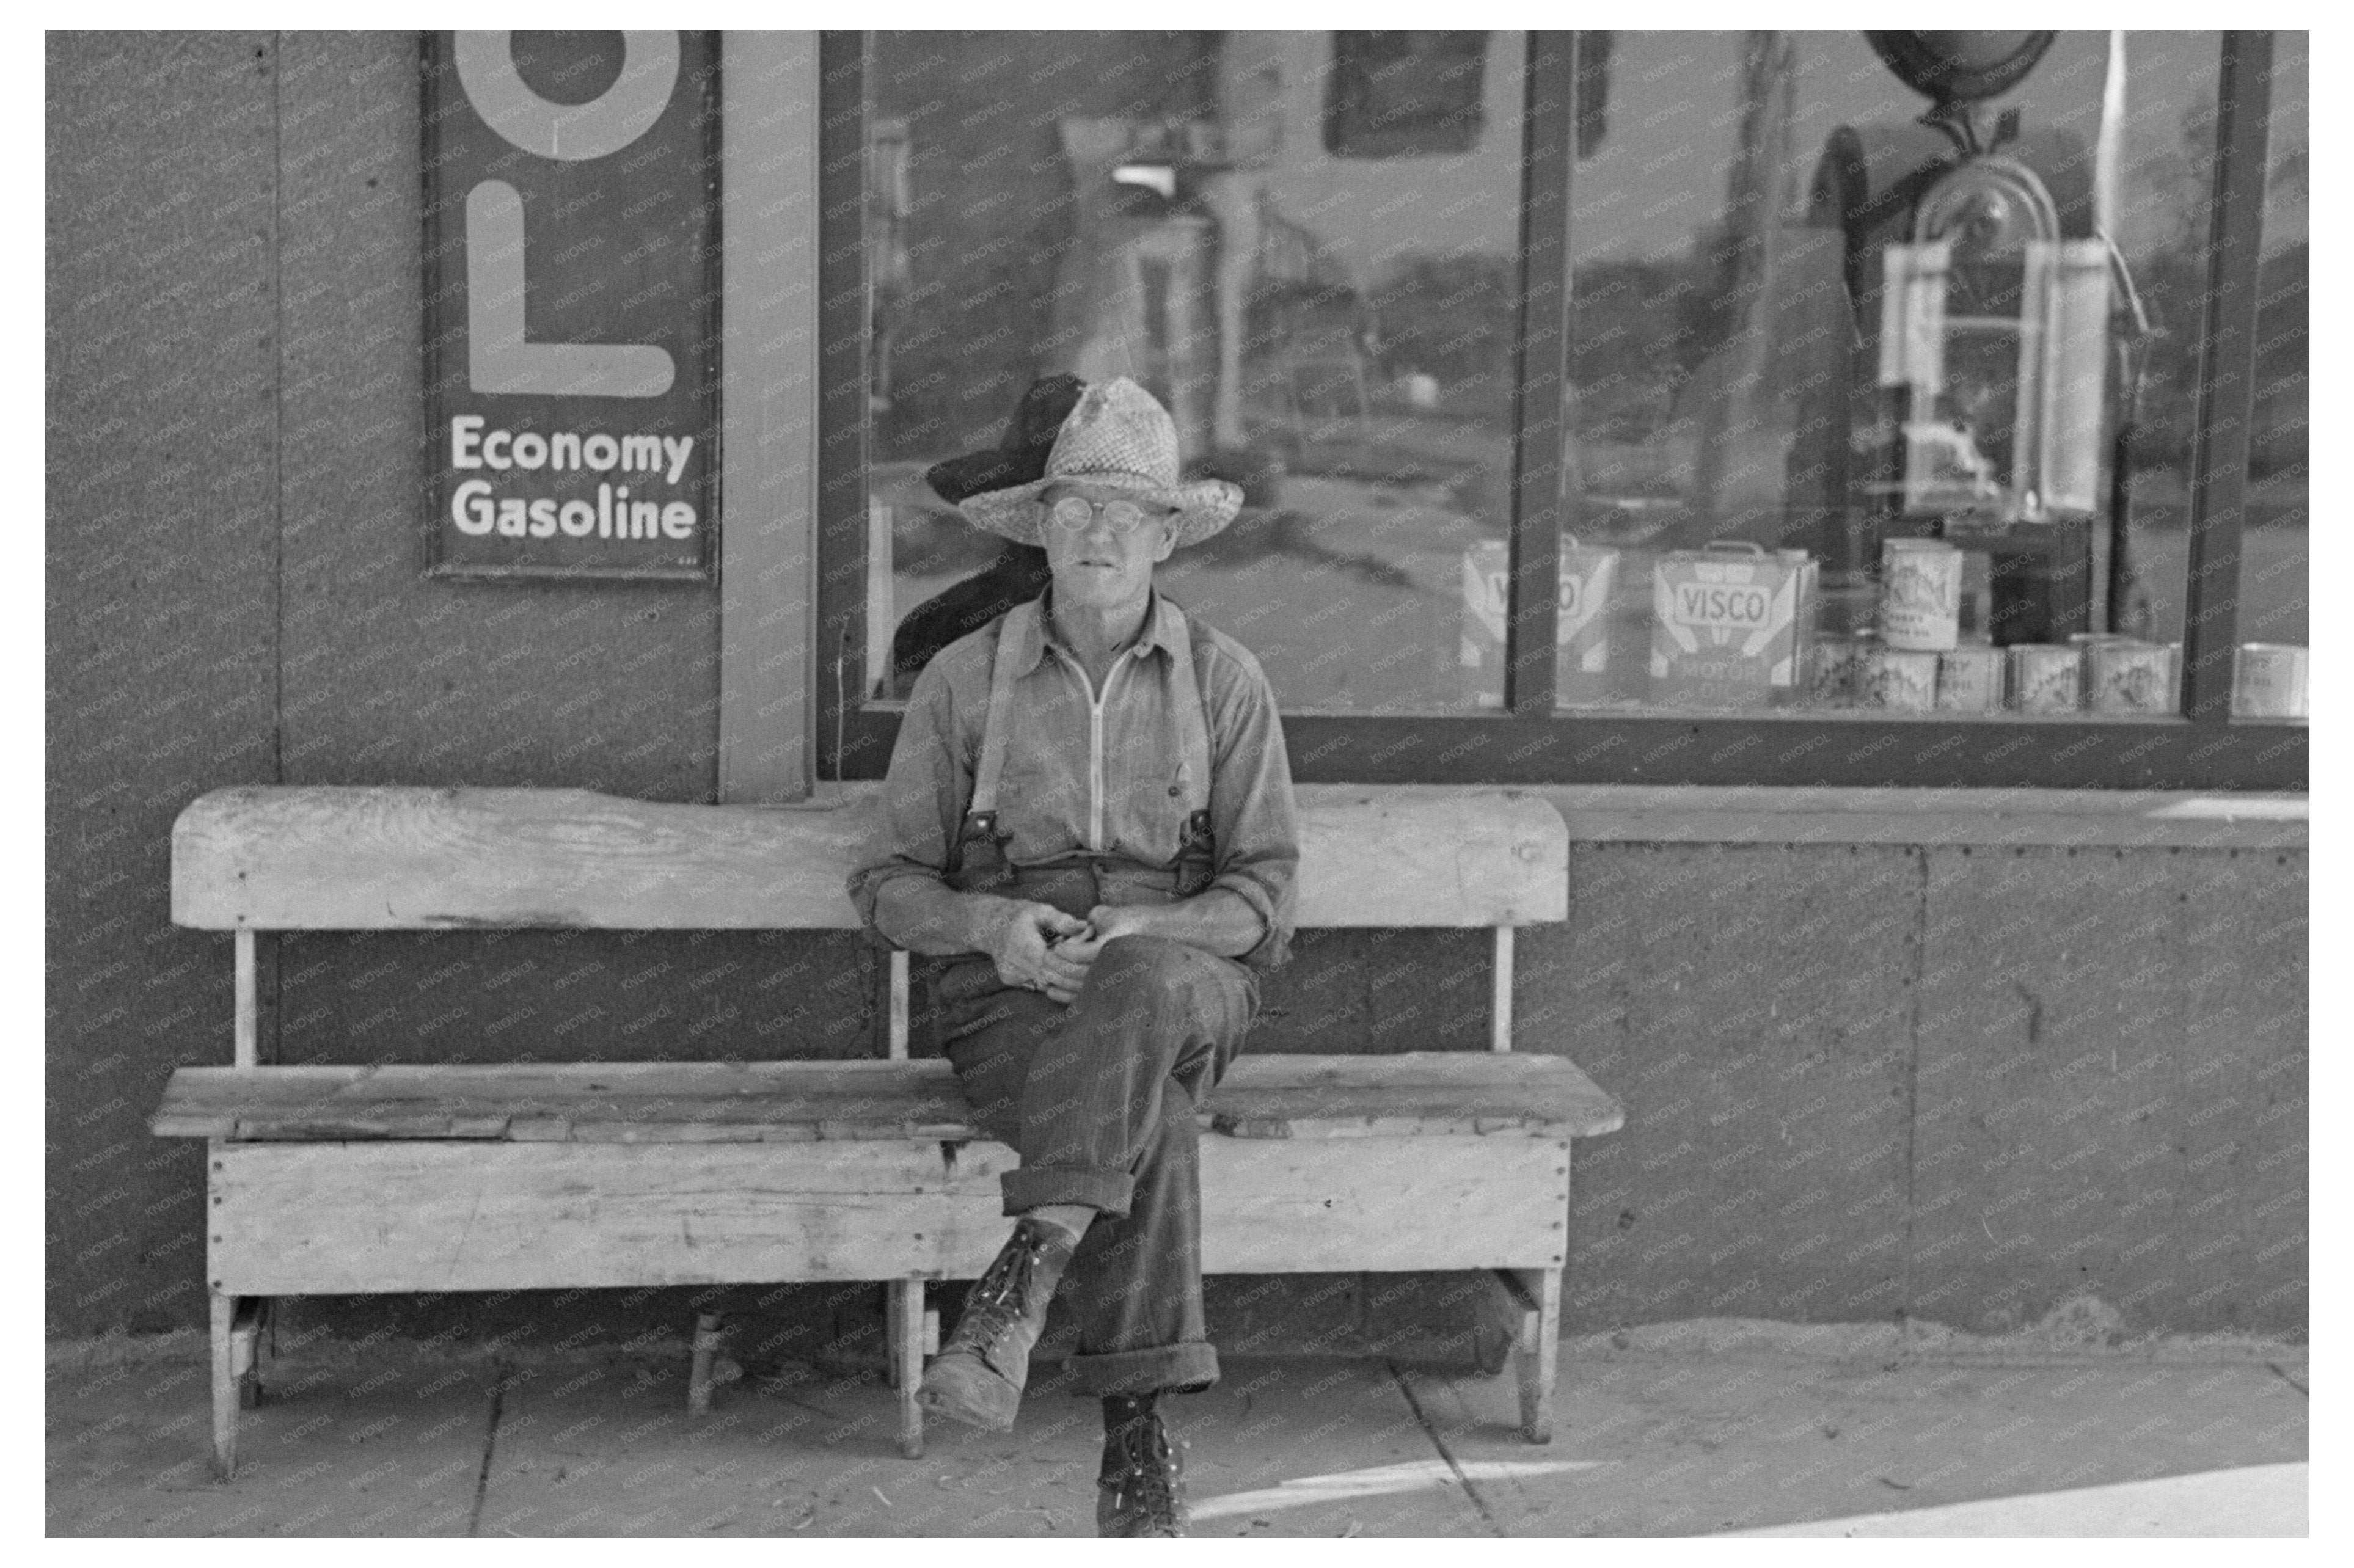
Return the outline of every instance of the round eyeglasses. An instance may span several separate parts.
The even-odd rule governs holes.
[[[1066,495],[1054,503],[1049,514],[1057,525],[1075,533],[1089,527],[1098,514],[1112,533],[1124,535],[1133,532],[1151,515],[1136,503],[1122,499],[1096,503],[1076,495]]]

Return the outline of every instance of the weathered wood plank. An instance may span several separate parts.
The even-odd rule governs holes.
[[[210,1276],[228,1293],[277,1295],[978,1277],[1005,1235],[997,1176],[1015,1160],[1002,1145],[969,1143],[950,1161],[937,1145],[415,1143],[223,1145],[215,1176]],[[1306,1148],[1290,1142],[1211,1139],[1203,1147],[1204,1267],[1216,1273],[1560,1266],[1566,1218],[1566,1142],[1474,1138],[1346,1140]]]
[[[1237,1058],[1225,1081],[1267,1089],[1302,1089],[1334,1084],[1446,1087],[1479,1084],[1535,1084],[1560,1071],[1567,1059],[1541,1054],[1496,1054],[1481,1051],[1458,1050],[1370,1054],[1341,1053],[1248,1054]]]
[[[1552,1394],[1557,1379],[1559,1346],[1559,1310],[1563,1268],[1557,1265],[1538,1269],[1522,1269],[1509,1271],[1517,1279],[1520,1294],[1537,1308],[1514,1351],[1522,1436],[1532,1444],[1550,1444],[1553,1427]]]
[[[877,1058],[843,1060],[709,1062],[348,1065],[272,1065],[259,1073],[240,1075],[220,1068],[191,1068],[175,1075],[173,1095],[228,1104],[259,1103],[292,1104],[331,1097],[388,1102],[403,1098],[439,1099],[461,1084],[468,1094],[522,1098],[541,1096],[569,1097],[599,1093],[640,1096],[773,1093],[787,1086],[823,1093],[851,1093],[904,1082],[953,1084],[953,1072],[943,1059],[897,1063]]]
[[[1333,1087],[1310,1090],[1218,1093],[1208,1107],[1220,1130],[1240,1132],[1227,1123],[1349,1123],[1372,1120],[1463,1123],[1469,1130],[1500,1130],[1518,1126],[1553,1126],[1584,1136],[1589,1125],[1606,1117],[1606,1109],[1582,1101],[1565,1086],[1499,1090],[1487,1087],[1447,1089],[1411,1086]]]
[[[700,1143],[970,1141],[986,1135],[969,1120],[932,1122],[830,1121],[711,1121],[642,1122],[538,1118],[512,1127],[490,1118],[467,1120],[406,1116],[366,1118],[292,1118],[270,1121],[235,1120],[215,1134],[203,1123],[177,1123],[175,1136],[220,1136],[242,1142],[319,1143],[420,1140],[504,1142]],[[1201,1115],[1203,1131],[1230,1139],[1308,1140],[1399,1137],[1560,1137],[1571,1134],[1571,1124],[1532,1117],[1511,1118],[1458,1116],[1269,1118]]]
[[[917,1062],[566,1065],[178,1069],[150,1127],[160,1136],[233,1137],[243,1139],[485,1139],[628,1141],[760,1141],[796,1126],[816,1139],[967,1139],[981,1136],[947,1062]],[[1316,1138],[1556,1131],[1585,1137],[1619,1125],[1620,1108],[1573,1064],[1555,1056],[1427,1053],[1398,1056],[1246,1056],[1236,1062],[1203,1112],[1205,1126],[1234,1137]]]
[[[804,807],[705,806],[633,801],[578,789],[297,787],[243,787],[207,793],[184,810],[174,829],[174,920],[199,927],[394,929],[495,926],[652,928],[835,927],[855,924],[842,879],[864,853],[867,813],[843,802]]]
[[[320,1137],[502,1137],[514,1118],[560,1118],[576,1126],[598,1124],[643,1128],[658,1138],[664,1127],[805,1123],[971,1128],[968,1102],[953,1085],[945,1092],[898,1096],[795,1094],[697,1097],[593,1097],[517,1099],[457,1094],[439,1100],[331,1100],[256,1107],[208,1109],[201,1114],[233,1118],[248,1138],[309,1126],[350,1129],[315,1134]],[[1215,1093],[1204,1112],[1222,1132],[1239,1122],[1377,1120],[1569,1124],[1583,1109],[1574,1097],[1550,1085],[1515,1095],[1510,1086],[1441,1089],[1410,1086],[1341,1086],[1310,1090],[1264,1090],[1231,1086]]]
[[[910,954],[904,950],[895,949],[889,954],[886,981],[886,1056],[894,1062],[909,1059],[911,1040],[910,991]]]
[[[706,1310],[698,1314],[691,1351],[688,1404],[690,1415],[708,1414],[719,1356],[725,1345],[726,1324],[723,1315]]]
[[[264,1329],[267,1298],[248,1298],[239,1299],[230,1330],[230,1372],[237,1387],[239,1409],[254,1409],[260,1398],[259,1365],[260,1339]]]
[[[239,1404],[233,1340],[234,1320],[238,1304],[234,1295],[225,1293],[216,1282],[209,1296],[213,1452],[212,1466],[216,1478],[225,1481],[234,1478],[237,1462],[237,1434]]]
[[[1542,1316],[1541,1307],[1525,1290],[1516,1272],[1508,1270],[1489,1270],[1479,1304],[1479,1316],[1474,1333],[1474,1361],[1484,1374],[1496,1375],[1511,1365],[1515,1353],[1525,1352],[1533,1341]]]
[[[904,1458],[920,1458],[923,1454],[923,1412],[917,1397],[924,1368],[925,1286],[920,1279],[894,1279],[886,1287],[886,1325],[890,1346],[891,1381],[896,1393],[899,1452]]]
[[[854,788],[799,807],[708,806],[638,801],[575,789],[252,785],[207,793],[184,810],[174,829],[173,920],[210,929],[400,929],[493,927],[624,928],[848,928],[856,925],[843,879],[870,854],[875,786]],[[1560,920],[1566,916],[1566,826],[1543,798],[1503,790],[1430,791],[1325,786],[1300,788],[1300,924],[1311,927],[1472,927]]]
[[[1310,1143],[1213,1139],[1202,1146],[1203,1266],[1208,1272],[1263,1273],[1438,1270],[1490,1266],[1480,1259],[1509,1255],[1531,1267],[1564,1257],[1569,1163],[1566,1139],[1421,1137],[1411,1139],[1373,1138]]]
[[[809,1119],[856,1117],[862,1105],[889,1119],[962,1118],[964,1102],[947,1063],[849,1062],[477,1065],[271,1067],[254,1072],[191,1067],[175,1073],[150,1128],[164,1136],[228,1136],[240,1120],[251,1129],[238,1136],[301,1136],[300,1128],[317,1124],[321,1136],[502,1136],[490,1121],[502,1116],[528,1125],[504,1136],[548,1136],[548,1121],[692,1119],[706,1116],[790,1117],[790,1108],[761,1110],[762,1097],[815,1097],[823,1102]],[[444,1119],[482,1118],[480,1128],[432,1130]],[[735,1100],[753,1108],[736,1113],[726,1108]]]
[[[259,1065],[259,1010],[257,964],[257,939],[254,931],[241,928],[235,933],[233,961],[234,996],[233,1010],[233,1064],[246,1069]]]
[[[952,1085],[945,1094],[884,1097],[811,1094],[639,1097],[583,1096],[577,1098],[541,1097],[514,1100],[456,1095],[440,1100],[329,1100],[240,1111],[239,1119],[260,1126],[290,1127],[311,1121],[350,1124],[360,1137],[370,1128],[481,1121],[483,1131],[444,1131],[429,1136],[502,1136],[500,1128],[488,1125],[519,1117],[559,1118],[579,1126],[592,1123],[657,1128],[680,1124],[851,1123],[967,1126],[970,1111],[961,1094]]]
[[[1309,927],[1476,927],[1561,921],[1567,917],[1567,831],[1557,811],[1540,797],[1505,790],[1425,791],[1310,785],[1298,789],[1301,845],[1298,924]]]
[[[1229,1139],[1330,1139],[1356,1138],[1511,1136],[1553,1137],[1569,1136],[1571,1128],[1564,1122],[1534,1117],[1485,1117],[1419,1114],[1411,1116],[1370,1116],[1260,1117],[1246,1115],[1204,1116],[1204,1128]]]
[[[1509,925],[1498,925],[1493,931],[1493,953],[1490,968],[1490,1051],[1500,1054],[1511,1052],[1514,1044],[1512,1008],[1515,954],[1515,928]]]
[[[924,1058],[901,1063],[880,1059],[625,1063],[439,1064],[373,1065],[318,1065],[271,1066],[250,1074],[220,1067],[188,1067],[175,1071],[169,1095],[190,1103],[289,1105],[330,1098],[390,1103],[405,1098],[429,1100],[461,1096],[573,1098],[599,1094],[646,1098],[787,1093],[897,1095],[954,1086],[954,1071],[944,1059]],[[1458,1089],[1486,1085],[1539,1086],[1576,1068],[1564,1057],[1530,1053],[1503,1055],[1461,1050],[1376,1055],[1339,1054],[1245,1054],[1233,1065],[1225,1084],[1256,1090],[1307,1091],[1328,1086]]]
[[[950,1089],[956,1080],[948,1062],[935,1057],[902,1062],[864,1059],[705,1062],[355,1065],[289,1065],[246,1075],[221,1068],[192,1067],[175,1073],[165,1103],[196,1106],[294,1105],[328,1099],[388,1103],[400,1100],[576,1098],[600,1094],[643,1097],[811,1093],[814,1094],[905,1093]],[[1233,1065],[1225,1085],[1256,1090],[1298,1090],[1355,1086],[1447,1088],[1488,1085],[1539,1086],[1575,1067],[1564,1057],[1532,1053],[1504,1054],[1459,1051],[1382,1054],[1245,1054]]]

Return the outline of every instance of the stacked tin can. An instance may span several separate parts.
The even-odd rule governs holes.
[[[1887,710],[1925,712],[1935,708],[1940,653],[1930,651],[1900,649],[1887,645],[1884,636],[1880,645],[1869,649],[1861,662],[1856,695],[1858,706]]]
[[[2303,718],[2307,716],[2308,649],[2302,645],[2269,643],[2244,643],[2235,651],[2233,691],[2231,712],[2241,717]]]
[[[1714,708],[1775,707],[1804,698],[1809,670],[1808,645],[1814,630],[1819,586],[1819,566],[1806,549],[1768,550],[1752,542],[1717,540],[1698,550],[1664,551],[1653,563],[1649,698],[1657,705]]]
[[[1819,634],[1810,644],[1807,699],[1811,706],[1850,708],[1858,705],[1864,668],[1870,653],[1879,646],[1877,632],[1864,629],[1843,634]]]
[[[2116,634],[2079,633],[2069,640],[2080,648],[2083,663],[2084,706],[2094,712],[2165,714],[2178,707],[2177,683],[2178,650],[2174,644],[2158,643]]]
[[[2003,709],[2006,689],[2006,662],[2003,650],[1985,642],[1966,642],[1940,654],[1935,705],[1938,711],[1976,714],[1995,713]]]
[[[1956,546],[1939,540],[1903,537],[1883,542],[1881,577],[1879,644],[1862,654],[1856,692],[1860,707],[1926,712],[1940,705],[1941,664],[1958,646],[1963,553]]]
[[[2068,643],[2022,643],[2007,646],[2008,707],[2020,713],[2074,712],[2083,706],[2084,657],[2079,648]]]

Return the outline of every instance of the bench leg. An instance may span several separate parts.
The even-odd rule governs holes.
[[[1513,1364],[1517,1378],[1522,1434],[1532,1443],[1548,1443],[1551,1436],[1551,1397],[1557,1372],[1560,1269],[1496,1269],[1490,1275],[1490,1290],[1474,1343],[1479,1369],[1491,1374],[1502,1372],[1508,1361]]]
[[[693,1352],[688,1390],[689,1414],[698,1416],[708,1414],[715,1381],[715,1361],[725,1342],[727,1327],[724,1315],[716,1312],[698,1313],[693,1345]]]
[[[886,1284],[886,1327],[890,1343],[892,1382],[897,1393],[899,1418],[898,1446],[904,1458],[920,1458],[923,1453],[922,1412],[917,1398],[923,1372],[926,1335],[925,1285],[922,1279],[895,1279]]]
[[[210,1296],[210,1328],[212,1400],[213,1471],[217,1478],[226,1481],[233,1477],[236,1465],[236,1438],[239,1396],[235,1354],[235,1325],[239,1303],[238,1298],[216,1292]]]
[[[1523,1319],[1524,1334],[1516,1348],[1522,1436],[1532,1444],[1548,1444],[1552,1437],[1552,1398],[1558,1369],[1560,1295],[1563,1271],[1559,1268],[1515,1271],[1523,1294],[1532,1300],[1537,1310]]]
[[[260,1344],[268,1328],[270,1301],[267,1298],[237,1298],[228,1332],[230,1351],[230,1375],[236,1386],[238,1404],[240,1409],[253,1409],[261,1402]]]
[[[1518,1281],[1509,1270],[1496,1269],[1488,1272],[1488,1288],[1480,1301],[1472,1340],[1475,1366],[1483,1375],[1493,1376],[1505,1372],[1514,1353],[1533,1331],[1528,1323],[1538,1315],[1538,1307],[1525,1298]]]

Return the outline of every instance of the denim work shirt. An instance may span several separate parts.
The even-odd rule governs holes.
[[[1140,636],[1115,660],[1098,701],[1079,662],[1053,630],[1049,588],[1031,635],[1012,652],[1019,673],[1009,708],[997,807],[1005,855],[1015,873],[1091,867],[1101,904],[1113,906],[1172,902],[1187,807],[1181,732],[1173,705],[1200,700],[1172,689],[1173,651],[1185,636],[1169,603],[1155,592]],[[1288,759],[1272,690],[1253,654],[1213,628],[1194,647],[1213,757],[1209,797],[1214,857],[1213,887],[1229,889],[1260,914],[1265,935],[1240,961],[1261,969],[1285,960],[1292,928],[1299,842]],[[896,877],[942,880],[970,797],[987,712],[999,630],[994,622],[941,650],[917,678],[884,785],[882,840],[849,884],[850,897],[871,930],[878,888]]]

